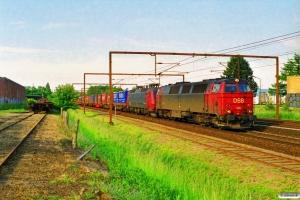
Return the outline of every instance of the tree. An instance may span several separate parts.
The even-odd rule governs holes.
[[[287,76],[295,76],[300,75],[300,54],[296,54],[295,53],[294,58],[288,60],[288,61],[281,70],[278,78],[279,86],[279,95],[282,96],[286,95],[286,89],[287,83],[286,85],[287,80]],[[269,88],[269,93],[271,95],[275,95],[276,93],[276,83],[275,83],[271,85],[273,87]]]
[[[50,99],[51,97],[52,92],[50,86],[48,82],[45,87],[43,86],[38,86],[37,88],[34,86],[26,86],[25,89],[27,95],[33,95],[31,94],[38,95],[44,95],[44,97]]]
[[[258,87],[257,83],[254,80],[253,76],[253,72],[249,65],[249,63],[242,57],[231,57],[229,63],[228,61],[226,70],[223,71],[223,75],[221,75],[221,78],[240,78],[244,79],[248,81],[251,88],[254,94],[255,97]]]
[[[88,91],[87,89],[87,94],[85,95],[92,95],[105,93],[109,93],[109,86],[104,86],[98,85],[100,86],[93,86],[89,87]],[[124,90],[120,87],[113,86],[112,91],[115,92],[119,91],[123,91]]]
[[[53,102],[54,102],[56,106],[62,107],[64,110],[70,108],[77,108],[77,104],[75,102],[76,99],[78,99],[79,95],[71,84],[68,84],[64,85],[58,85],[60,86],[56,87],[55,92],[51,95],[53,95]]]
[[[51,98],[52,92],[50,86],[50,85],[48,82],[45,87],[45,90],[42,92],[44,92],[44,96],[47,98]]]

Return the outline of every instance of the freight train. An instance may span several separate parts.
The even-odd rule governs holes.
[[[31,103],[29,106],[30,108],[35,114],[40,112],[42,111],[46,111],[48,113],[53,109],[54,103],[49,101],[48,100],[48,99],[43,97],[43,96],[42,94],[40,98],[36,98],[36,102],[35,103]],[[28,97],[32,97],[34,96],[38,97],[40,95],[27,95]]]
[[[256,115],[254,115],[253,98],[253,93],[247,81],[243,79],[226,78],[204,80],[200,82],[180,82],[159,87],[156,83],[145,87],[138,87],[134,90],[117,92],[114,93],[113,105],[116,109],[129,112],[153,116],[154,117],[173,119],[178,119],[195,122],[201,124],[222,128],[243,129],[252,127],[257,119]],[[85,102],[87,106],[91,106],[109,108],[109,94],[100,94],[98,95],[87,96]],[[79,104],[83,104],[83,100],[81,97],[78,101]]]

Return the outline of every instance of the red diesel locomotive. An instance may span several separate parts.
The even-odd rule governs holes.
[[[183,118],[190,121],[194,121],[201,124],[212,125],[217,127],[240,128],[250,128],[256,120],[256,116],[253,113],[253,94],[246,80],[230,78],[225,79],[205,80],[201,82],[189,83],[179,83],[162,87],[158,90],[156,100],[156,115],[160,117],[171,118]]]

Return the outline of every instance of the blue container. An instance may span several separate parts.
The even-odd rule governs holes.
[[[119,101],[119,93],[118,92],[114,92],[114,97],[113,101],[114,103],[118,103]]]
[[[95,95],[91,95],[91,102],[94,103],[95,101]]]
[[[117,94],[120,95],[118,97],[119,103],[126,103],[127,102],[128,92],[129,91],[121,91]]]

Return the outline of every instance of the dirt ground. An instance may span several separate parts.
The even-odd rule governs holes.
[[[86,157],[80,161],[76,159],[85,151],[77,149],[75,151],[72,147],[71,135],[66,131],[60,116],[49,114],[44,118],[42,122],[34,131],[28,139],[8,163],[0,169],[0,200],[15,199],[101,199],[105,200],[114,199],[111,195],[106,194],[99,188],[94,188],[90,183],[93,178],[97,177],[101,180],[105,180],[106,169],[105,165],[99,162]],[[99,171],[102,172],[99,176]]]

